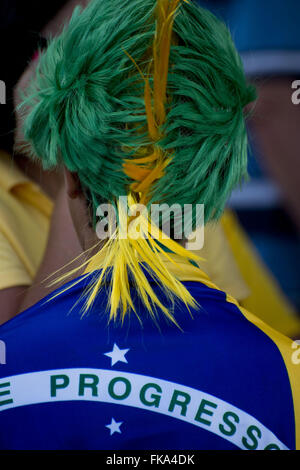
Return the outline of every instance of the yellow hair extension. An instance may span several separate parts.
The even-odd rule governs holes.
[[[151,90],[149,79],[145,77],[140,68],[132,57],[125,51],[124,51],[134,63],[145,82],[144,97],[147,120],[148,130],[149,135],[153,142],[153,146],[149,146],[149,157],[142,157],[138,154],[132,160],[126,160],[123,166],[124,172],[132,179],[138,182],[131,185],[131,191],[137,193],[142,193],[141,203],[147,204],[148,200],[148,194],[154,181],[162,177],[165,169],[171,159],[169,153],[163,154],[156,142],[162,137],[160,128],[164,124],[166,116],[166,111],[165,107],[167,100],[167,82],[169,67],[169,60],[172,36],[174,17],[181,0],[157,0],[157,14],[155,35],[151,53],[153,57],[151,62],[153,77],[153,90]]]
[[[128,275],[132,274],[138,293],[149,312],[153,315],[153,306],[157,307],[163,311],[168,318],[176,323],[172,315],[155,294],[146,277],[141,264],[145,263],[144,268],[151,271],[157,280],[169,294],[175,296],[183,301],[185,305],[195,307],[196,303],[188,291],[163,264],[163,256],[173,262],[167,251],[170,251],[186,259],[197,261],[199,258],[185,249],[165,235],[150,219],[148,214],[142,213],[137,217],[129,217],[128,213],[137,203],[147,204],[152,184],[162,176],[164,171],[171,159],[171,152],[164,153],[157,143],[161,136],[160,129],[166,119],[167,83],[170,50],[174,17],[181,0],[157,0],[157,24],[152,52],[153,90],[151,88],[150,83],[132,57],[125,51],[136,66],[145,82],[144,95],[148,132],[153,143],[149,148],[149,155],[136,155],[131,159],[125,161],[123,167],[125,173],[136,182],[131,185],[128,197],[128,208],[118,202],[119,224],[116,234],[107,242],[104,249],[92,257],[86,272],[90,272],[101,268],[101,273],[96,282],[89,287],[86,305],[87,311],[94,301],[108,271],[112,270],[112,285],[110,299],[110,319],[116,320],[120,308],[122,321],[129,307],[136,313],[130,294]],[[134,221],[134,229],[139,232],[138,238],[133,237],[127,226]],[[127,228],[127,239],[121,239],[119,235]]]
[[[182,300],[186,306],[196,307],[196,303],[188,291],[181,282],[177,280],[164,264],[164,257],[174,264],[177,264],[165,249],[190,260],[198,261],[199,257],[188,251],[161,232],[159,228],[150,221],[147,214],[141,213],[134,221],[134,227],[140,235],[136,240],[129,228],[128,237],[124,239],[119,238],[118,234],[115,238],[111,237],[103,249],[91,258],[90,262],[85,272],[92,272],[101,268],[101,273],[99,277],[89,288],[85,307],[86,311],[90,308],[110,269],[112,270],[112,286],[110,298],[110,320],[116,320],[120,308],[122,321],[129,307],[137,314],[130,295],[130,287],[128,277],[130,271],[133,275],[134,281],[139,294],[148,311],[153,315],[153,305],[162,310],[169,319],[176,323],[172,315],[157,297],[150,285],[144,272],[143,267],[154,275],[158,282],[166,291]],[[124,226],[128,227],[128,217],[126,208],[119,204],[119,222],[118,233]],[[129,201],[131,209],[136,203],[131,194]]]
[[[174,16],[182,0],[157,0],[157,13],[156,30],[152,47],[150,65],[147,72],[153,76],[153,90],[151,87],[149,79],[130,55],[124,51],[136,66],[145,83],[144,94],[145,108],[147,120],[147,131],[152,142],[147,149],[143,148],[138,154],[124,161],[123,168],[125,174],[134,180],[129,189],[126,207],[123,201],[117,202],[118,216],[118,227],[101,250],[91,257],[86,267],[86,261],[84,275],[101,269],[99,276],[93,280],[85,293],[86,297],[84,313],[92,306],[100,289],[106,282],[108,275],[111,273],[109,303],[110,311],[109,320],[117,320],[119,313],[123,322],[129,308],[138,316],[130,294],[130,281],[134,284],[140,297],[150,314],[154,317],[153,309],[157,308],[164,312],[167,318],[177,324],[172,314],[162,303],[153,290],[145,274],[146,269],[161,287],[170,300],[177,298],[184,302],[185,306],[195,308],[197,304],[186,288],[171,272],[165,265],[164,258],[177,265],[168,252],[171,252],[190,261],[198,261],[199,258],[168,237],[151,220],[147,210],[142,212],[138,215],[131,215],[138,204],[146,206],[150,199],[152,184],[162,177],[167,166],[172,158],[172,151],[164,152],[158,143],[161,137],[161,128],[166,119],[167,89],[169,62]],[[121,237],[125,233],[127,237]]]

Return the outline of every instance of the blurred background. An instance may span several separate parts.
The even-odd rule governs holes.
[[[249,182],[234,192],[229,203],[236,213],[239,221],[249,236],[257,253],[268,269],[295,312],[300,312],[300,245],[299,241],[300,219],[300,91],[297,96],[297,80],[300,80],[300,35],[299,30],[300,4],[298,0],[196,0],[200,5],[209,9],[223,20],[231,30],[234,40],[243,60],[247,76],[258,88],[258,99],[249,124]],[[39,47],[44,47],[50,34],[56,34],[67,19],[76,4],[88,2],[55,0],[43,1],[0,0],[0,78],[6,85],[5,104],[0,104],[0,148],[13,154],[15,120],[13,96],[14,88]]]
[[[300,37],[299,30],[300,2],[296,0],[198,0],[199,4],[209,9],[227,24],[242,58],[246,74],[256,85],[258,92],[257,104],[249,124],[249,170],[250,180],[242,189],[234,192],[230,202],[260,255],[278,281],[283,291],[299,312],[300,308],[300,246],[299,242],[300,222],[300,104],[296,104],[296,81],[300,79]]]

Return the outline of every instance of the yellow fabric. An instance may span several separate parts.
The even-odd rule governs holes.
[[[300,369],[299,365],[292,361],[292,355],[294,351],[293,346],[293,341],[289,338],[280,333],[265,323],[261,319],[254,315],[244,308],[231,296],[227,294],[227,301],[236,305],[244,316],[253,324],[266,334],[276,345],[280,352],[286,367],[289,377],[293,399],[294,407],[296,445],[296,449],[300,451],[300,397],[299,393],[300,389]],[[193,281],[200,282],[209,287],[215,289],[220,290],[209,278],[202,270],[192,266],[185,261],[175,257],[175,261],[179,264],[177,266],[165,259],[165,263],[170,270],[182,281]]]
[[[7,153],[0,151],[0,289],[23,285],[30,285],[35,275],[43,255],[49,229],[49,221],[52,210],[52,203],[41,191],[38,187],[34,184],[21,172]]]
[[[300,369],[299,364],[297,364],[292,361],[293,346],[293,341],[288,338],[277,331],[252,314],[244,308],[240,307],[241,311],[246,318],[260,329],[275,343],[279,350],[284,361],[289,377],[293,399],[294,408],[295,426],[296,446],[296,450],[300,450],[300,393],[299,395],[300,387]]]
[[[234,257],[230,246],[227,240],[223,229],[221,223],[210,223],[205,227],[204,238],[204,245],[202,249],[195,252],[199,257],[204,259],[197,263],[201,269],[206,272],[210,279],[224,291],[228,293],[240,301],[246,298],[250,295],[250,291],[241,274],[240,269]]]
[[[300,320],[297,316],[293,308],[285,297],[276,281],[260,259],[247,236],[237,221],[233,213],[226,211],[221,221],[222,227],[225,233],[226,239],[229,244],[235,260],[238,264],[239,270],[250,291],[250,295],[243,299],[239,298],[240,304],[248,310],[255,312],[256,316],[275,329],[285,335],[292,337],[296,337],[300,332]],[[223,290],[223,286],[219,283],[219,287]],[[225,290],[232,295],[230,289]]]

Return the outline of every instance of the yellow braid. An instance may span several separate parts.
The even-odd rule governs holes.
[[[167,84],[174,17],[181,0],[157,0],[157,25],[152,50],[153,57],[150,63],[149,71],[153,76],[153,89],[151,89],[149,78],[144,76],[138,65],[128,53],[124,51],[136,65],[145,83],[144,96],[147,121],[147,131],[152,142],[145,152],[145,148],[138,154],[124,161],[123,170],[134,182],[130,186],[128,197],[128,208],[119,202],[118,207],[119,217],[117,230],[100,251],[90,258],[85,274],[101,269],[99,277],[88,288],[85,312],[90,308],[106,278],[109,271],[111,271],[111,290],[109,298],[110,320],[116,320],[120,311],[122,321],[130,308],[137,314],[131,298],[129,277],[130,273],[138,293],[149,312],[154,315],[153,308],[160,308],[170,320],[177,324],[172,314],[161,302],[151,287],[143,269],[148,270],[161,286],[170,299],[176,297],[183,301],[187,307],[196,307],[196,303],[191,295],[181,282],[167,269],[164,263],[164,258],[168,258],[172,263],[176,264],[168,253],[170,251],[183,258],[198,262],[199,258],[162,233],[160,229],[151,221],[147,211],[133,217],[128,213],[137,203],[147,205],[150,199],[150,193],[153,183],[161,178],[172,157],[172,151],[165,152],[159,147],[158,143],[161,137],[161,128],[166,118]],[[140,235],[137,239],[133,236],[133,232],[129,226],[134,221],[134,228]],[[123,239],[119,235],[127,231],[127,238]]]

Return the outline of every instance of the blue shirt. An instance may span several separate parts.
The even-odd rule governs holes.
[[[83,280],[51,300],[51,295],[1,326],[2,362],[0,366],[0,449],[7,449],[203,449],[295,449],[299,433],[299,396],[296,397],[296,385],[299,381],[300,366],[297,362],[292,341],[280,335],[240,308],[236,302],[218,289],[195,267],[193,276],[183,283],[202,307],[189,313],[183,305],[171,306],[181,329],[168,322],[162,314],[155,323],[138,299],[134,299],[143,324],[131,313],[123,325],[108,323],[106,309],[108,296],[104,288],[97,297],[92,312],[82,318],[80,298],[87,280]],[[154,281],[149,279],[158,295],[162,295]]]

